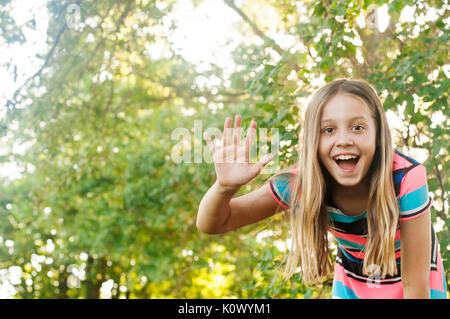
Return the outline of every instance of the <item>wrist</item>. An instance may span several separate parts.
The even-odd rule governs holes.
[[[232,196],[240,189],[240,186],[236,186],[222,185],[217,181],[215,183],[215,187],[217,191],[221,194],[225,195]]]
[[[406,299],[429,299],[430,297],[430,291],[428,287],[430,287],[428,285],[418,286],[420,287],[414,286],[409,286],[405,285],[403,288],[404,293],[403,298]]]

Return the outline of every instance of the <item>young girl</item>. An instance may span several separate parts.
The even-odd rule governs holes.
[[[271,154],[262,158],[255,164],[249,163],[249,150],[255,136],[256,124],[253,120],[244,142],[241,146],[241,117],[237,115],[231,137],[231,117],[224,121],[223,147],[217,148],[206,133],[204,137],[213,155],[217,179],[202,199],[198,211],[197,226],[200,231],[208,233],[224,233],[261,220],[274,214],[281,209],[289,211],[292,236],[292,243],[287,261],[285,277],[290,278],[299,265],[303,280],[307,283],[315,283],[332,271],[328,232],[334,236],[338,245],[334,274],[332,298],[446,298],[446,284],[437,239],[432,227],[430,217],[431,199],[428,194],[425,167],[413,159],[393,149],[388,123],[381,103],[374,89],[366,82],[359,80],[335,80],[325,85],[315,93],[307,109],[302,134],[298,166],[275,175],[259,189],[237,198],[232,197],[241,187],[252,180],[271,159]]]

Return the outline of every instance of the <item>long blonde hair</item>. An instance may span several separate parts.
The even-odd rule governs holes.
[[[300,142],[302,147],[299,151],[298,173],[294,181],[294,187],[290,201],[290,223],[292,235],[292,242],[284,274],[285,278],[289,278],[294,274],[299,263],[304,283],[316,283],[332,271],[332,262],[327,233],[329,222],[328,216],[325,206],[325,198],[329,174],[319,161],[318,156],[318,149],[320,129],[320,119],[323,108],[331,98],[340,93],[350,94],[363,99],[370,109],[376,121],[377,127],[377,146],[369,172],[369,196],[367,208],[367,223],[368,227],[367,242],[363,266],[363,274],[372,275],[373,265],[378,265],[383,279],[387,275],[395,275],[397,271],[395,256],[395,239],[399,210],[392,178],[393,147],[387,120],[381,103],[375,91],[370,84],[362,80],[353,80],[339,79],[328,83],[316,92],[307,108]]]

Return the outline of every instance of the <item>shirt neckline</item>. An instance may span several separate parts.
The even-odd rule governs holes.
[[[366,214],[366,210],[359,214],[355,215],[349,215],[345,214],[342,210],[333,206],[327,205],[325,205],[325,206],[329,212],[330,211],[334,213],[337,213],[344,216],[349,217],[360,217]]]

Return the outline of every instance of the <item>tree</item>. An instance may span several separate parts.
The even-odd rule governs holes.
[[[283,243],[288,236],[281,215],[226,235],[211,237],[195,230],[195,214],[199,201],[214,180],[214,171],[210,163],[174,163],[172,153],[187,151],[191,156],[203,141],[191,131],[195,120],[202,120],[203,127],[220,127],[226,115],[242,113],[245,127],[254,117],[261,127],[278,128],[281,136],[280,169],[295,163],[299,127],[308,96],[325,81],[341,77],[363,77],[375,86],[384,103],[385,110],[400,117],[402,126],[394,128],[397,148],[407,153],[420,149],[426,151],[429,190],[434,195],[433,220],[442,229],[437,233],[442,248],[449,246],[448,211],[448,125],[436,125],[432,119],[442,116],[448,124],[448,62],[446,46],[448,39],[448,11],[440,1],[343,1],[335,2],[247,1],[242,6],[230,0],[223,3],[241,18],[239,29],[249,40],[239,45],[232,56],[236,67],[227,79],[226,71],[214,64],[202,73],[175,50],[167,35],[178,26],[168,18],[177,2],[131,1],[77,2],[82,18],[80,23],[69,26],[67,20],[69,1],[50,1],[47,6],[49,12],[48,51],[42,55],[42,66],[6,103],[6,114],[2,119],[2,136],[11,149],[1,160],[15,162],[24,169],[20,178],[0,183],[1,268],[20,267],[21,280],[17,287],[17,297],[64,298],[132,297],[145,298],[166,297],[317,298],[330,296],[330,279],[318,287],[305,287],[298,276],[287,283],[281,280],[285,253]],[[0,35],[6,41],[22,41],[23,26],[17,26],[5,9],[0,16]],[[380,32],[371,22],[376,7],[386,8],[390,18],[385,32]],[[177,128],[185,128],[189,140],[177,151],[172,134]],[[406,5],[415,8],[415,21],[404,21],[399,18]],[[155,57],[147,52],[155,44],[166,46],[165,54]],[[238,194],[243,194],[264,182],[267,176],[261,176]],[[24,154],[13,152],[13,145],[27,143],[29,147]],[[448,279],[449,252],[441,250]],[[218,80],[207,86],[199,85],[199,77]],[[434,7],[435,16],[423,18]]]

